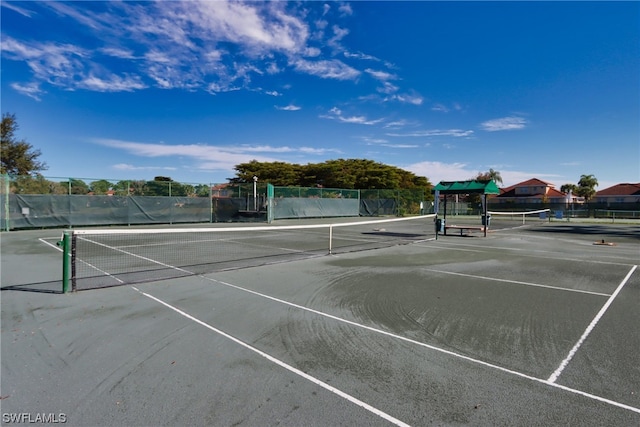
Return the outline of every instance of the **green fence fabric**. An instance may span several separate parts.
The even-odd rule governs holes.
[[[317,198],[286,198],[274,198],[272,203],[273,215],[273,219],[310,218],[345,217],[360,215],[360,203],[358,199],[333,199],[329,198],[325,199]]]

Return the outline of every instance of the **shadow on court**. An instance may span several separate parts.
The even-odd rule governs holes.
[[[611,224],[606,225],[602,224],[551,224],[543,227],[533,227],[528,231],[535,233],[567,234],[593,236],[597,236],[599,238],[612,237],[640,239],[640,226],[636,226],[622,225],[618,226]]]
[[[26,292],[43,293],[58,294],[62,294],[62,286],[59,280],[55,281],[36,283],[9,285],[0,287],[0,291],[15,291]]]

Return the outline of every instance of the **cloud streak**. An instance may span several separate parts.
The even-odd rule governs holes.
[[[474,135],[474,131],[470,130],[452,129],[444,130],[434,129],[436,130],[429,130],[417,131],[405,133],[387,133],[388,136],[401,137],[435,137],[439,136],[462,137],[470,137]]]
[[[529,121],[521,117],[513,116],[484,121],[481,125],[481,128],[486,131],[490,132],[512,130],[520,130],[525,128]]]
[[[258,146],[252,145],[226,146],[215,146],[203,144],[178,144],[146,143],[113,139],[96,138],[91,142],[104,146],[121,150],[131,155],[143,158],[170,158],[173,162],[177,159],[184,159],[189,163],[195,164],[195,169],[206,170],[220,170],[231,171],[238,164],[256,160],[266,162],[281,161],[284,159],[274,156],[285,154],[318,156],[333,153],[340,153],[340,150],[309,147],[298,147],[282,146],[278,147],[267,145]],[[112,167],[126,171],[129,165],[120,163]],[[167,167],[155,166],[149,168],[173,170]],[[128,170],[139,170],[139,166]]]

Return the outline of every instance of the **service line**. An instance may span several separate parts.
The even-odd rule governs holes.
[[[596,292],[577,289],[566,288],[548,285],[534,283],[530,282],[518,281],[506,279],[495,278],[483,276],[467,274],[427,268],[422,268],[421,270],[443,274],[454,275],[471,278],[483,280],[500,282],[516,284],[530,286],[535,287],[539,287],[557,290],[580,293],[595,295],[600,296],[609,297],[610,294]]]

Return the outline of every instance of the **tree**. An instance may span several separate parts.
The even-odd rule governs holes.
[[[73,178],[67,181],[60,182],[61,187],[65,189],[67,194],[81,195],[85,195],[89,193],[89,186],[82,180]]]
[[[424,177],[418,177],[412,173],[396,167],[364,159],[337,159],[314,164],[300,165],[281,162],[259,162],[255,160],[235,166],[236,177],[230,180],[234,183],[253,183],[253,176],[257,176],[262,183],[267,182],[273,185],[282,186],[316,187],[350,189],[397,189],[401,188],[430,190],[430,182]]]
[[[300,165],[293,164],[282,162],[259,162],[255,159],[247,163],[238,164],[233,168],[237,171],[236,176],[229,181],[235,184],[253,183],[253,177],[257,175],[259,182],[267,182],[276,186],[289,186],[300,185]]]
[[[503,180],[501,176],[500,172],[490,168],[488,172],[479,172],[474,179],[480,181],[488,181],[493,180],[497,184],[503,184]],[[473,194],[466,197],[467,202],[475,204],[481,203],[482,199],[481,194]]]
[[[24,140],[16,140],[15,134],[19,127],[15,115],[6,113],[2,116],[0,145],[1,157],[1,162],[0,173],[4,174],[19,175],[26,175],[47,169],[46,163],[38,161],[38,158],[41,154],[40,150],[33,149],[33,146]]]
[[[12,191],[16,194],[56,194],[55,187],[60,185],[59,184],[47,180],[40,174],[36,174],[32,175],[18,175],[15,180],[12,180]]]
[[[503,184],[503,180],[499,171],[493,170],[495,169],[490,168],[489,172],[480,173],[476,176],[475,180],[492,180],[497,184]]]
[[[560,191],[567,194],[570,192],[574,194],[576,194],[577,189],[578,191],[578,186],[575,184],[569,183],[565,183],[567,184],[563,184],[560,188]]]
[[[193,191],[193,189],[181,184],[181,183],[174,181],[170,177],[158,176],[152,181],[147,181],[145,187],[145,195],[154,196],[170,196],[179,197],[188,195],[189,190]]]
[[[596,192],[595,187],[598,186],[598,181],[594,175],[581,175],[580,179],[578,182],[578,187],[575,192],[577,195],[585,198],[585,201],[588,201],[592,199]]]
[[[105,195],[110,191],[108,190],[112,189],[113,184],[107,180],[101,179],[102,180],[93,181],[90,186],[90,189],[93,194],[98,195]]]

